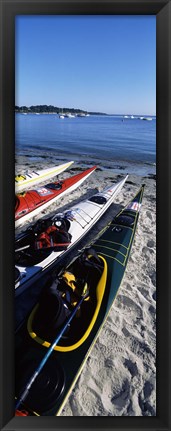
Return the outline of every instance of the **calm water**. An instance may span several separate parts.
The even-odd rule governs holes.
[[[59,119],[57,115],[53,114],[49,115],[45,114],[38,115],[34,114],[22,115],[24,114],[16,114],[16,158],[20,155],[27,155],[35,159],[39,158],[43,155],[50,155],[54,154],[58,160],[76,160],[74,161],[97,163],[106,168],[120,167],[122,169],[132,170],[132,172],[141,173],[148,172],[153,174],[155,170],[156,154],[156,120],[149,121],[145,121],[137,119],[124,119],[120,116],[94,116]]]

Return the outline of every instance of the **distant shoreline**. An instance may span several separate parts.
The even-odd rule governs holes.
[[[95,112],[87,111],[79,109],[71,108],[65,108],[57,107],[50,105],[36,105],[28,107],[26,106],[15,106],[15,112],[18,113],[24,113],[43,114],[63,114],[65,115],[69,113],[72,114],[79,116],[80,115],[107,115],[109,114],[99,112]]]
[[[102,112],[96,112],[88,111],[72,108],[61,108],[52,106],[44,105],[36,105],[34,106],[29,107],[23,106],[15,106],[15,113],[26,114],[45,114],[62,115],[67,116],[67,114],[72,114],[75,116],[93,116],[120,117],[124,119],[124,120],[132,118],[136,119],[137,118],[141,118],[139,119],[145,118],[152,117],[150,118],[156,119],[156,115],[146,114],[136,114],[132,115],[128,113],[126,116],[124,113],[120,114],[109,114]]]

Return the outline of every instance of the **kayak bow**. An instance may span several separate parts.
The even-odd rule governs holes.
[[[29,170],[15,176],[15,185],[16,193],[20,192],[26,188],[34,185],[58,175],[69,167],[75,162],[71,161],[69,162],[68,162],[52,168],[48,168],[36,171],[29,171]]]

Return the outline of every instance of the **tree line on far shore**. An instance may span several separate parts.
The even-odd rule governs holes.
[[[84,113],[82,114],[99,115],[106,115],[105,113],[95,112],[89,112],[84,110],[72,108],[66,108],[56,107],[52,105],[36,105],[28,107],[26,106],[15,106],[15,112],[24,113],[54,113],[58,114],[62,112],[63,113],[65,114],[69,112],[75,114],[79,114]]]

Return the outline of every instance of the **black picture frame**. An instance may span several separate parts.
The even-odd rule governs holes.
[[[170,150],[169,145],[171,117],[171,72],[171,31],[171,0],[101,0],[97,1],[40,0],[19,1],[13,0],[0,0],[1,30],[1,72],[2,76],[0,93],[1,97],[1,147],[0,192],[1,201],[0,233],[1,255],[0,264],[1,288],[0,292],[1,322],[1,367],[0,414],[2,430],[42,430],[49,429],[66,430],[76,429],[83,430],[129,430],[151,429],[156,430],[171,430],[171,424],[169,408],[171,404],[170,389],[169,356],[170,352],[169,327],[169,315],[171,274],[169,258],[170,254],[170,228],[169,223],[171,214],[170,209],[171,198],[170,193],[171,177]],[[15,61],[15,16],[24,14],[34,15],[38,14],[91,15],[156,15],[157,31],[157,125],[157,417],[38,417],[17,418],[13,416],[14,408],[14,197],[15,151],[14,97],[15,81],[14,77]]]

